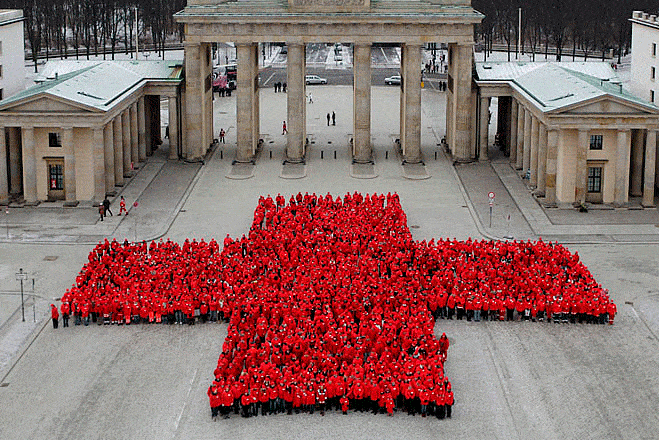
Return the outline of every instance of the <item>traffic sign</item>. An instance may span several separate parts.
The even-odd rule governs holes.
[[[491,191],[491,192],[488,193],[488,198],[493,199],[495,198],[495,193]]]

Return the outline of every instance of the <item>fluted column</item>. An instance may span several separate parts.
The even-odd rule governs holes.
[[[473,159],[472,142],[472,122],[472,79],[473,57],[473,46],[469,44],[452,44],[448,46],[452,52],[450,72],[453,83],[453,90],[448,93],[452,96],[452,124],[454,131],[452,150],[455,158],[460,161],[468,161]],[[418,63],[414,66],[417,73],[416,83],[420,81],[421,59],[419,58]]]
[[[36,169],[34,131],[34,127],[27,127],[23,126],[21,130],[22,138],[23,174],[23,193],[26,204],[37,204],[37,192]]]
[[[254,74],[255,66],[258,62],[258,47],[256,43],[242,44],[236,44],[238,64],[237,75],[237,115],[236,119],[237,123],[237,160],[240,162],[246,162],[252,160],[258,146],[258,129],[254,130],[254,124],[258,125],[258,118],[256,118],[255,105],[257,86],[257,79]]]
[[[536,195],[541,196],[545,196],[546,186],[547,153],[547,141],[548,143],[547,129],[545,125],[541,123],[539,126],[538,145],[537,172],[537,184]]]
[[[538,176],[538,152],[539,122],[536,117],[532,116],[531,127],[531,135],[530,158],[530,185],[537,188]]]
[[[21,170],[21,165],[22,161],[20,147],[22,133],[20,127],[10,127],[8,131],[9,141],[9,170],[10,174],[9,181],[10,189],[10,194],[17,195],[23,191],[23,182]]]
[[[8,179],[9,175],[7,165],[7,145],[5,131],[5,127],[0,125],[0,204],[7,204],[9,201],[9,184]]]
[[[630,130],[618,130],[617,143],[615,173],[615,204],[618,206],[624,206],[628,201],[629,170],[630,152]]]
[[[400,140],[404,161],[411,163],[417,163],[421,161],[421,81],[421,67],[422,63],[421,50],[422,46],[415,44],[404,44],[402,48],[403,57],[400,63],[405,67],[401,70],[403,102],[404,107],[401,113],[401,136]],[[462,111],[461,107],[458,112]]]
[[[575,202],[579,204],[585,203],[586,199],[587,187],[588,171],[587,158],[589,147],[589,131],[582,129],[578,131],[578,143],[576,151],[575,194]]]
[[[480,151],[479,159],[484,161],[488,160],[488,155],[489,115],[490,97],[480,97],[480,114],[479,137],[479,153]]]
[[[530,167],[530,153],[531,149],[532,127],[532,120],[533,116],[529,110],[525,110],[524,121],[523,149],[523,154],[522,169],[524,176],[529,171]]]
[[[178,157],[178,110],[177,103],[178,101],[176,97],[169,97],[168,100],[169,124],[169,141],[170,145],[169,154],[169,160],[176,160]]]
[[[654,206],[655,171],[656,161],[657,131],[655,130],[648,130],[647,132],[645,150],[645,170],[644,174],[643,197],[642,204],[646,207],[650,207]]]
[[[512,97],[511,102],[510,132],[509,147],[510,152],[509,159],[511,164],[516,167],[517,159],[517,144],[518,110],[519,106],[516,100]]]
[[[371,141],[371,44],[354,44],[353,68],[354,74],[353,99],[353,160],[357,162],[368,162],[372,159]]]
[[[645,134],[646,130],[637,129],[632,132],[631,160],[630,175],[630,195],[637,197],[643,195],[643,160],[644,154]]]
[[[547,153],[545,201],[548,205],[553,205],[557,203],[556,192],[557,157],[559,137],[559,132],[557,129],[549,127],[547,131]]]
[[[114,166],[115,186],[123,186],[124,182],[124,170],[123,163],[124,165],[123,152],[123,139],[122,116],[118,114],[114,119],[113,123],[114,159]]]
[[[210,144],[212,136],[212,95],[211,78],[212,70],[209,44],[184,42],[186,77],[186,91],[187,97],[185,109],[186,141],[185,157],[189,159],[198,159],[205,155],[206,151]]]
[[[104,127],[93,127],[93,159],[94,183],[93,202],[102,202],[104,198],[105,194],[105,152],[104,131]]]
[[[305,53],[305,45],[302,43],[288,43],[287,77],[287,128],[288,132],[287,139],[287,157],[289,161],[296,162],[304,161],[306,137],[306,116],[305,75],[306,62]]]
[[[138,157],[140,163],[146,161],[146,132],[145,99],[143,95],[138,99],[137,106],[137,113],[138,135]]]
[[[129,107],[130,113],[130,140],[131,162],[136,170],[139,166],[139,154],[138,131],[138,114],[137,103],[135,102]]]
[[[518,105],[517,120],[517,128],[516,151],[516,159],[515,168],[519,170],[523,169],[523,153],[524,137],[525,115],[526,111],[522,105]]]
[[[107,193],[114,193],[115,178],[114,169],[114,133],[113,122],[111,121],[104,126],[103,134],[104,144],[105,191]]]
[[[132,177],[131,155],[130,134],[130,122],[129,111],[127,110],[123,112],[121,117],[122,121],[122,135],[123,157],[123,169],[124,177]]]
[[[63,127],[61,133],[61,140],[64,153],[64,176],[65,198],[66,202],[72,202],[76,200],[76,165],[75,146],[73,138],[73,127]]]

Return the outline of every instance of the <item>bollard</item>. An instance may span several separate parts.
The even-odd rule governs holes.
[[[434,156],[435,160],[437,160],[437,152],[436,150],[434,154],[435,158]]]
[[[322,160],[324,157],[324,150],[321,150],[321,156],[320,154]]]
[[[385,151],[385,159],[388,159],[388,151],[389,150]]]
[[[220,155],[221,161],[223,158],[223,152],[224,151],[220,150]]]
[[[334,159],[338,158],[337,157],[337,152],[338,151],[334,150]]]
[[[271,149],[269,153],[270,159],[272,159],[272,151]]]

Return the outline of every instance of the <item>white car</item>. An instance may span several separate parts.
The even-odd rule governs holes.
[[[305,81],[307,85],[314,84],[327,84],[327,79],[319,77],[320,76],[314,75],[306,75],[305,77]]]
[[[400,85],[401,83],[401,76],[399,75],[393,75],[395,76],[388,77],[384,79],[385,84],[390,85]]]

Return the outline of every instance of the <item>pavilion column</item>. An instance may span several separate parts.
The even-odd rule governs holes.
[[[288,43],[287,82],[287,128],[288,132],[287,139],[287,160],[293,162],[300,162],[304,161],[306,137],[306,110],[305,81],[306,58],[305,57],[305,45],[302,43]]]
[[[23,170],[23,191],[25,203],[29,205],[37,203],[37,191],[36,168],[35,150],[34,131],[34,127],[22,127],[21,131],[22,135]]]
[[[354,44],[354,50],[353,63],[354,67],[353,116],[353,161],[360,163],[372,161],[371,138],[371,43],[367,44]]]
[[[630,130],[622,129],[618,131],[617,142],[617,148],[615,172],[615,195],[614,201],[616,206],[624,206],[628,201],[629,170],[630,154]]]
[[[185,109],[186,139],[186,148],[185,155],[187,159],[198,159],[204,156],[210,144],[212,135],[212,92],[211,81],[212,73],[210,47],[208,43],[194,43],[184,42],[186,78],[186,91],[187,97]]]
[[[114,176],[115,186],[123,186],[124,182],[123,151],[123,139],[122,116],[118,115],[114,118],[113,125],[113,140],[114,144],[113,148],[114,160]]]
[[[546,126],[540,122],[539,126],[538,143],[537,172],[537,182],[536,195],[541,197],[545,195],[546,187],[547,150],[548,135]]]
[[[255,75],[255,66],[258,67],[258,45],[255,43],[241,44],[236,44],[237,57],[238,61],[236,89],[237,97],[237,114],[236,118],[237,126],[237,156],[236,160],[239,162],[247,162],[252,160],[257,149],[258,145],[258,127],[259,123],[256,102],[258,89],[257,86],[258,81]]]
[[[636,197],[641,196],[643,192],[643,165],[644,147],[645,141],[644,136],[646,130],[639,130],[632,130],[631,160],[630,177],[630,194]]]
[[[0,204],[8,204],[9,200],[9,184],[8,179],[9,175],[7,165],[7,145],[5,131],[5,127],[0,125]]]
[[[532,187],[537,187],[538,177],[538,155],[539,133],[539,122],[536,117],[532,116],[531,127],[531,135],[530,158],[530,182],[529,182]]]
[[[512,97],[510,123],[510,128],[509,151],[510,151],[509,158],[511,164],[516,168],[517,156],[517,133],[518,127],[518,112],[519,106],[516,100]]]
[[[72,202],[76,201],[76,165],[75,146],[73,138],[73,127],[64,127],[62,129],[61,136],[62,148],[64,152],[64,176],[65,198],[65,202]]]
[[[453,145],[454,157],[459,161],[468,161],[473,158],[472,149],[472,122],[471,118],[472,110],[472,79],[473,57],[473,46],[469,44],[453,44],[449,46],[452,53],[452,59],[451,78],[449,78],[449,86],[452,80],[453,90],[450,91],[453,97],[452,124],[454,128]],[[418,85],[420,79],[422,62],[419,54],[416,65],[409,64],[416,70],[417,76],[414,80]],[[420,134],[420,118],[419,120],[419,136]]]
[[[576,153],[575,192],[575,203],[584,204],[586,200],[587,189],[588,169],[587,158],[589,146],[589,131],[581,128],[578,132],[578,141]]]
[[[104,127],[95,127],[93,130],[93,158],[94,180],[94,202],[102,202],[105,196],[105,152],[104,131]]]
[[[146,161],[146,134],[145,99],[143,95],[138,99],[137,106],[137,115],[138,137],[138,159],[140,163]]]
[[[488,128],[489,122],[489,115],[490,97],[481,97],[479,109],[480,109],[479,140],[479,158],[484,161],[488,160],[488,138],[489,132]]]
[[[517,122],[517,128],[516,151],[516,157],[515,168],[519,170],[523,169],[523,155],[524,137],[525,115],[526,111],[522,105],[518,103]]]
[[[548,205],[555,205],[557,201],[556,194],[557,157],[559,137],[559,131],[555,128],[547,128],[547,155],[546,172],[545,195],[545,203]]]
[[[644,207],[650,207],[654,206],[654,187],[655,175],[656,157],[657,135],[657,130],[648,130],[646,135],[645,158],[645,170],[644,174],[643,197],[642,203]]]
[[[133,165],[134,169],[139,168],[139,155],[138,132],[138,119],[137,115],[138,111],[136,102],[130,106],[130,141],[131,161]]]
[[[422,61],[421,52],[422,46],[417,44],[403,44],[402,51],[401,67],[404,63],[401,73],[402,83],[402,95],[403,106],[400,123],[401,127],[400,131],[401,135],[400,139],[404,162],[413,163],[421,162],[421,71]]]
[[[130,135],[130,122],[129,111],[125,110],[122,114],[121,118],[122,120],[122,136],[123,158],[123,169],[124,177],[130,177],[132,176]]]
[[[105,194],[114,193],[115,178],[114,169],[114,138],[113,140],[114,132],[112,120],[104,126],[103,134],[104,146],[104,154]]]
[[[9,141],[9,147],[8,151],[9,155],[9,170],[10,176],[9,181],[10,189],[10,194],[17,195],[23,192],[23,182],[21,170],[22,161],[21,146],[21,129],[17,127],[12,127],[8,129]]]
[[[532,131],[532,119],[533,117],[530,111],[525,109],[524,119],[523,150],[522,170],[525,177],[530,168],[531,145]]]
[[[169,159],[174,160],[178,159],[178,103],[177,97],[168,97],[169,128]]]

